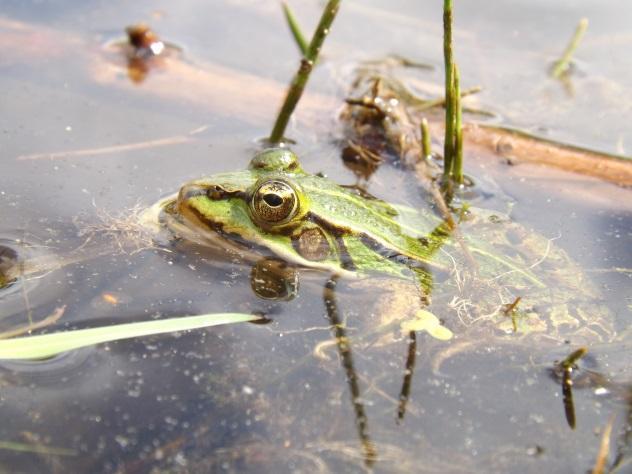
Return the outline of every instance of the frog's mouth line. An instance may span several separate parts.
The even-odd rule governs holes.
[[[231,198],[237,198],[245,200],[247,199],[247,195],[244,191],[238,190],[231,191],[226,189],[219,185],[215,185],[211,188],[204,186],[189,185],[181,189],[178,198],[179,201],[187,201],[196,197],[200,197],[202,196],[207,197],[212,200],[225,200]]]
[[[245,241],[242,237],[237,234],[225,232],[222,224],[212,221],[195,209],[188,208],[186,214],[180,214],[166,208],[161,216],[162,223],[171,230],[175,236],[197,244],[212,248],[219,253],[227,253],[231,256],[235,256],[252,261],[256,261],[267,253],[271,253],[264,248],[258,249],[254,244]],[[210,232],[200,232],[200,228],[210,229]]]

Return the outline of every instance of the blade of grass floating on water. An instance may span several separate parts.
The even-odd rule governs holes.
[[[194,316],[187,316],[158,320],[114,325],[94,328],[65,331],[49,334],[9,339],[0,341],[0,359],[41,359],[48,358],[63,352],[95,344],[151,335],[195,329],[225,324],[252,321],[258,319],[258,316],[238,313],[219,313]]]
[[[340,0],[329,0],[324,9],[319,23],[310,42],[307,52],[302,59],[298,70],[293,79],[275,123],[269,138],[269,142],[273,144],[280,143],[283,138],[284,133],[292,113],[301,97],[319,53],[323,43],[328,33],[339,8]]]
[[[579,22],[574,33],[561,58],[557,61],[555,63],[551,71],[551,76],[556,79],[559,78],[568,71],[574,54],[586,31],[588,26],[588,18],[582,18]]]
[[[294,15],[289,6],[286,2],[282,2],[282,7],[288,26],[297,45],[302,55],[305,56],[307,55],[309,46],[302,32]]]

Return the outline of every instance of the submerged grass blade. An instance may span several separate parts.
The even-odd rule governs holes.
[[[41,444],[34,444],[17,442],[7,441],[0,441],[0,449],[18,452],[22,452],[40,454],[58,456],[77,456],[78,452],[73,449],[54,447]]]
[[[0,341],[0,359],[45,359],[67,351],[91,345],[150,335],[195,329],[218,325],[256,320],[259,316],[237,313],[220,313],[194,316],[188,316],[151,321],[121,324],[87,329],[74,330],[42,335],[4,340]]]
[[[302,55],[305,56],[307,55],[309,46],[302,32],[294,15],[289,6],[286,2],[282,2],[282,6],[285,17],[291,32],[296,43]]]

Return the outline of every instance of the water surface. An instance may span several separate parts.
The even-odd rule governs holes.
[[[629,430],[629,332],[632,210],[629,191],[597,180],[530,165],[508,166],[492,155],[470,155],[465,168],[481,189],[474,205],[508,213],[524,227],[553,239],[584,267],[606,301],[620,337],[618,346],[591,346],[586,367],[611,376],[618,390],[577,386],[574,392],[576,429],[567,425],[560,382],[551,375],[552,364],[577,347],[562,342],[543,348],[495,344],[493,339],[469,350],[445,354],[450,346],[419,334],[407,413],[398,421],[398,401],[411,353],[407,338],[380,347],[354,342],[354,335],[377,320],[375,292],[363,293],[343,279],[336,291],[337,310],[348,324],[353,367],[338,351],[323,295],[327,274],[302,279],[299,296],[288,302],[264,301],[251,292],[249,265],[237,261],[216,265],[210,256],[150,249],[122,254],[106,235],[96,233],[97,253],[0,295],[2,330],[26,321],[27,308],[38,321],[63,304],[66,313],[51,330],[182,315],[228,311],[263,312],[273,321],[266,325],[245,324],[102,345],[38,363],[1,363],[0,466],[13,472],[288,472],[292,471],[355,472],[372,467],[381,472],[583,472],[595,465],[601,429],[615,416],[610,458],[631,449],[624,430]],[[63,257],[86,241],[85,229],[174,192],[185,181],[206,174],[244,168],[270,128],[285,85],[299,60],[276,3],[229,1],[220,6],[197,2],[65,2],[54,4],[7,2],[0,25],[2,172],[0,176],[0,237],[21,252]],[[466,85],[482,84],[485,90],[472,104],[496,112],[496,120],[556,139],[614,153],[629,153],[630,85],[628,2],[475,2],[456,6],[456,53]],[[441,2],[372,2],[370,7],[353,2],[344,5],[309,91],[289,131],[306,170],[325,173],[341,184],[354,184],[357,178],[340,161],[338,112],[356,61],[396,53],[435,65],[436,70],[420,73],[424,83],[441,85]],[[103,45],[121,35],[124,26],[141,19],[152,23],[158,32],[184,49],[181,69],[151,72],[144,82],[135,85]],[[591,21],[572,81],[572,91],[546,75],[582,15]],[[368,182],[369,191],[384,199],[419,205],[414,180],[403,171],[384,165]],[[319,2],[294,6],[302,25],[312,26]],[[214,90],[238,83],[243,90],[222,99]],[[49,447],[49,453],[25,452],[9,445]],[[227,83],[194,82],[194,71]]]

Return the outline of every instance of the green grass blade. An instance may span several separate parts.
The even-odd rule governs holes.
[[[582,18],[579,22],[569,44],[567,46],[561,58],[555,62],[551,72],[551,77],[558,79],[564,74],[569,71],[573,56],[581,41],[588,27],[588,18]]]
[[[282,141],[284,133],[290,118],[303,93],[311,73],[316,62],[324,41],[329,32],[338,11],[341,0],[329,0],[324,9],[318,25],[307,48],[307,50],[293,79],[282,106],[274,125],[268,141],[272,144],[278,144]]]
[[[59,456],[76,456],[79,454],[76,450],[72,449],[63,448],[47,446],[42,444],[34,444],[6,441],[0,441],[0,449],[18,452],[23,452]]]
[[[245,322],[255,320],[258,316],[236,313],[221,313],[195,316],[186,316],[160,320],[122,324],[93,328],[67,331],[49,334],[0,340],[0,359],[41,359],[48,358],[63,352],[95,344],[157,334],[195,329],[230,323]]]
[[[309,45],[306,40],[303,34],[293,13],[287,3],[282,2],[282,7],[288,26],[297,45],[302,55],[305,56],[308,54]]]

